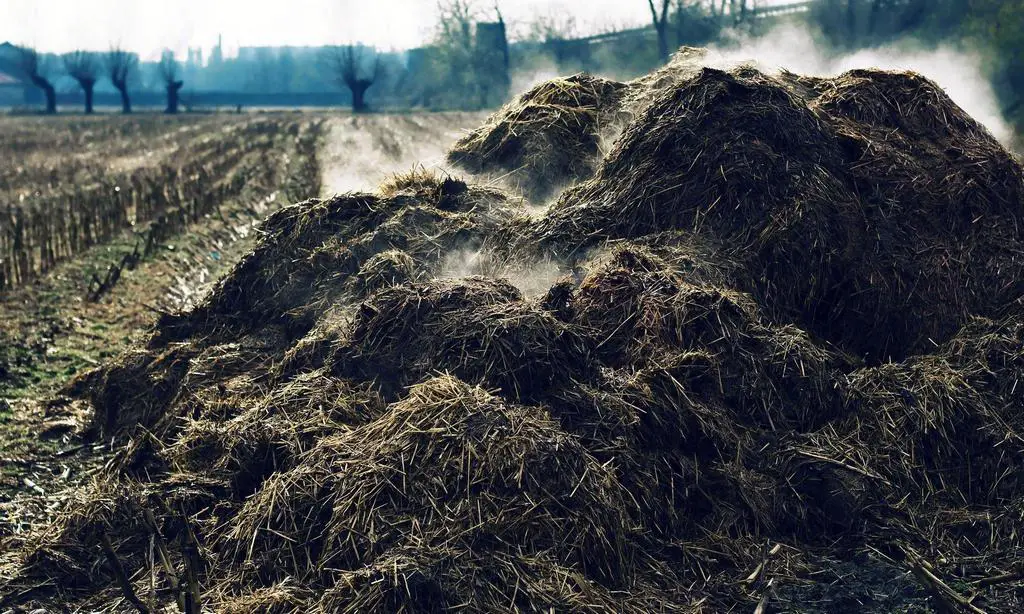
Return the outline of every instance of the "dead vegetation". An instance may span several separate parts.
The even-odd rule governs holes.
[[[679,76],[676,87],[658,89],[591,179],[568,191],[547,214],[535,220],[501,192],[423,173],[394,178],[376,192],[300,202],[269,217],[259,244],[195,311],[165,318],[144,345],[80,379],[65,392],[95,408],[90,434],[117,442],[120,452],[93,486],[79,493],[44,529],[8,538],[2,604],[69,603],[85,609],[171,606],[197,600],[213,611],[336,612],[393,611],[584,611],[588,612],[891,611],[925,604],[946,611],[1019,612],[1024,443],[1024,327],[1021,323],[1021,169],[1017,162],[933,85],[917,75],[859,71],[826,81],[741,70],[698,69]],[[444,255],[465,247],[528,264],[553,254],[572,259],[568,274],[536,298],[495,277],[437,278]]]
[[[1021,294],[1024,262],[1019,252],[1024,181],[1019,164],[979,124],[965,114],[939,88],[919,75],[857,70],[832,79],[803,80],[769,76],[747,67],[728,71],[705,68],[679,78],[678,87],[656,92],[641,115],[629,126],[592,179],[567,190],[532,232],[520,233],[528,245],[538,241],[568,258],[605,240],[638,237],[673,228],[694,232],[726,250],[742,271],[740,283],[776,321],[792,321],[847,350],[880,361],[929,350],[952,335],[972,314],[996,317]]]
[[[473,173],[484,173],[499,177],[518,187],[530,200],[542,202],[568,184],[591,176],[600,160],[602,139],[608,136],[625,117],[620,107],[627,88],[625,84],[584,74],[564,78],[545,81],[507,104],[482,126],[467,135],[454,145],[448,154],[449,161]]]

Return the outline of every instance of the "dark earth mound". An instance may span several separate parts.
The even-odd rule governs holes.
[[[196,310],[164,318],[143,345],[77,380],[64,394],[92,404],[91,436],[116,441],[120,452],[97,479],[38,533],[6,539],[0,605],[127,609],[132,599],[167,606],[200,602],[211,611],[332,612],[398,611],[791,612],[970,610],[1009,613],[1024,608],[1019,562],[1024,551],[1024,374],[1022,172],[1018,163],[932,83],[915,74],[857,71],[827,80],[697,68],[658,88],[591,178],[564,192],[545,215],[531,219],[521,203],[495,190],[420,173],[394,180],[377,192],[306,201],[271,215],[258,245]],[[522,268],[551,256],[566,258],[565,275],[536,296],[513,285],[497,269],[487,276],[447,276],[445,255],[467,249]]]

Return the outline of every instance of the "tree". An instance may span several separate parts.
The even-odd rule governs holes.
[[[485,14],[476,0],[439,0],[438,5],[438,19],[432,43],[418,54],[414,70],[412,87],[422,88],[415,99],[430,107],[455,108],[480,108],[499,98],[503,101],[509,84],[508,73],[509,56],[506,25],[499,11],[495,11],[496,21],[482,21]]]
[[[108,74],[114,86],[119,92],[121,96],[123,113],[128,114],[132,112],[131,104],[128,92],[128,81],[137,68],[138,64],[138,56],[114,46],[107,54],[107,64]]]
[[[446,106],[452,104],[462,107],[473,107],[465,102],[479,100],[479,84],[477,80],[473,28],[481,13],[473,0],[441,0],[438,4],[439,18],[431,50],[431,61],[428,67],[430,74],[426,76],[428,82],[425,94],[428,103],[435,98],[442,98]]]
[[[961,37],[963,27],[973,16],[982,14],[980,0],[823,0],[815,4],[809,13],[810,21],[817,23],[823,33],[832,44],[850,49],[880,44],[911,34],[917,39],[933,44],[945,39]],[[992,0],[1004,6],[1008,0]]]
[[[363,45],[346,45],[338,47],[333,47],[328,50],[327,60],[338,84],[350,90],[352,97],[352,110],[357,113],[366,112],[368,107],[365,101],[365,93],[373,84],[377,80],[380,68],[380,56],[373,50],[372,70],[367,71],[363,55]]]
[[[747,0],[730,0],[730,13],[733,19],[734,25],[738,25],[746,20],[748,9],[748,5]]]
[[[540,44],[554,59],[560,69],[570,57],[570,41],[579,38],[579,31],[575,17],[563,11],[552,11],[547,14],[539,14],[528,24],[523,38],[528,41]]]
[[[719,35],[722,25],[722,20],[716,12],[716,0],[675,0],[670,20],[674,25],[676,46],[687,45],[703,45],[713,40]]]
[[[294,55],[290,48],[284,47],[280,52],[278,56],[275,71],[277,78],[276,89],[281,92],[292,92],[292,84],[296,71],[296,63]]]
[[[576,17],[563,11],[552,11],[547,14],[538,14],[527,26],[527,31],[524,37],[526,40],[551,45],[556,42],[574,39],[579,37],[579,29],[577,24]]]
[[[472,28],[478,17],[479,10],[472,0],[442,0],[438,5],[439,18],[436,44],[452,48],[468,54],[472,54],[473,42]]]
[[[667,29],[668,23],[668,13],[671,0],[661,0],[661,7],[660,14],[655,5],[655,0],[648,0],[654,26],[657,31],[659,55],[663,63],[668,63],[669,55],[668,33]]]
[[[167,98],[168,104],[165,113],[174,114],[178,113],[179,96],[179,92],[183,85],[183,81],[178,79],[178,65],[175,59],[173,52],[168,50],[163,53],[159,66],[160,74],[166,86]]]
[[[474,45],[474,71],[478,88],[480,106],[485,107],[505,102],[511,82],[509,75],[510,59],[506,25],[500,11],[496,9],[497,22],[477,22]]]
[[[46,114],[53,114],[57,113],[56,102],[56,94],[55,89],[47,76],[47,63],[36,50],[28,47],[18,47],[18,60],[22,74],[44,92],[46,100]]]
[[[94,87],[98,77],[100,66],[96,54],[80,50],[64,54],[62,57],[65,69],[69,76],[76,80],[83,91],[85,98],[85,114],[93,114],[93,95]]]
[[[276,66],[276,62],[272,52],[268,49],[262,47],[257,49],[254,60],[255,68],[250,74],[250,78],[246,89],[263,94],[271,92],[273,88],[273,74]]]

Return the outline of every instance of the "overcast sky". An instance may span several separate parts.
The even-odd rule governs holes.
[[[161,48],[172,48],[180,53],[190,45],[208,50],[222,33],[227,52],[241,45],[319,45],[333,43],[362,42],[390,49],[412,48],[426,42],[436,21],[437,0],[0,0],[0,40],[36,46],[47,51],[62,52],[80,48],[106,50],[114,41],[146,58],[157,57]],[[507,22],[514,26],[532,19],[538,14],[569,13],[575,15],[581,31],[644,24],[651,18],[646,0],[497,0]],[[476,3],[493,15],[494,0],[480,0]]]

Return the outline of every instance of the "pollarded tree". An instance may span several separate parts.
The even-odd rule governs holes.
[[[366,92],[378,78],[380,70],[380,56],[372,49],[373,57],[372,62],[362,56],[364,47],[360,45],[345,45],[338,47],[333,47],[328,50],[327,60],[334,75],[339,84],[348,88],[352,96],[352,110],[357,113],[366,112],[368,107],[365,101]]]
[[[131,103],[128,91],[128,81],[136,70],[138,65],[138,56],[115,46],[107,54],[106,61],[108,74],[114,86],[120,93],[123,113],[128,114],[132,112]]]
[[[98,77],[100,66],[97,56],[91,52],[79,50],[62,55],[65,69],[69,76],[76,80],[83,91],[85,99],[85,114],[93,114],[93,97],[94,87]]]
[[[167,98],[168,104],[165,113],[174,114],[178,113],[179,93],[184,81],[178,79],[178,65],[172,51],[165,51],[162,56],[159,66],[160,74],[166,86]]]
[[[18,60],[22,74],[44,92],[46,100],[46,114],[55,114],[57,110],[56,105],[56,94],[55,89],[48,77],[48,68],[47,63],[36,50],[28,47],[18,47]]]

